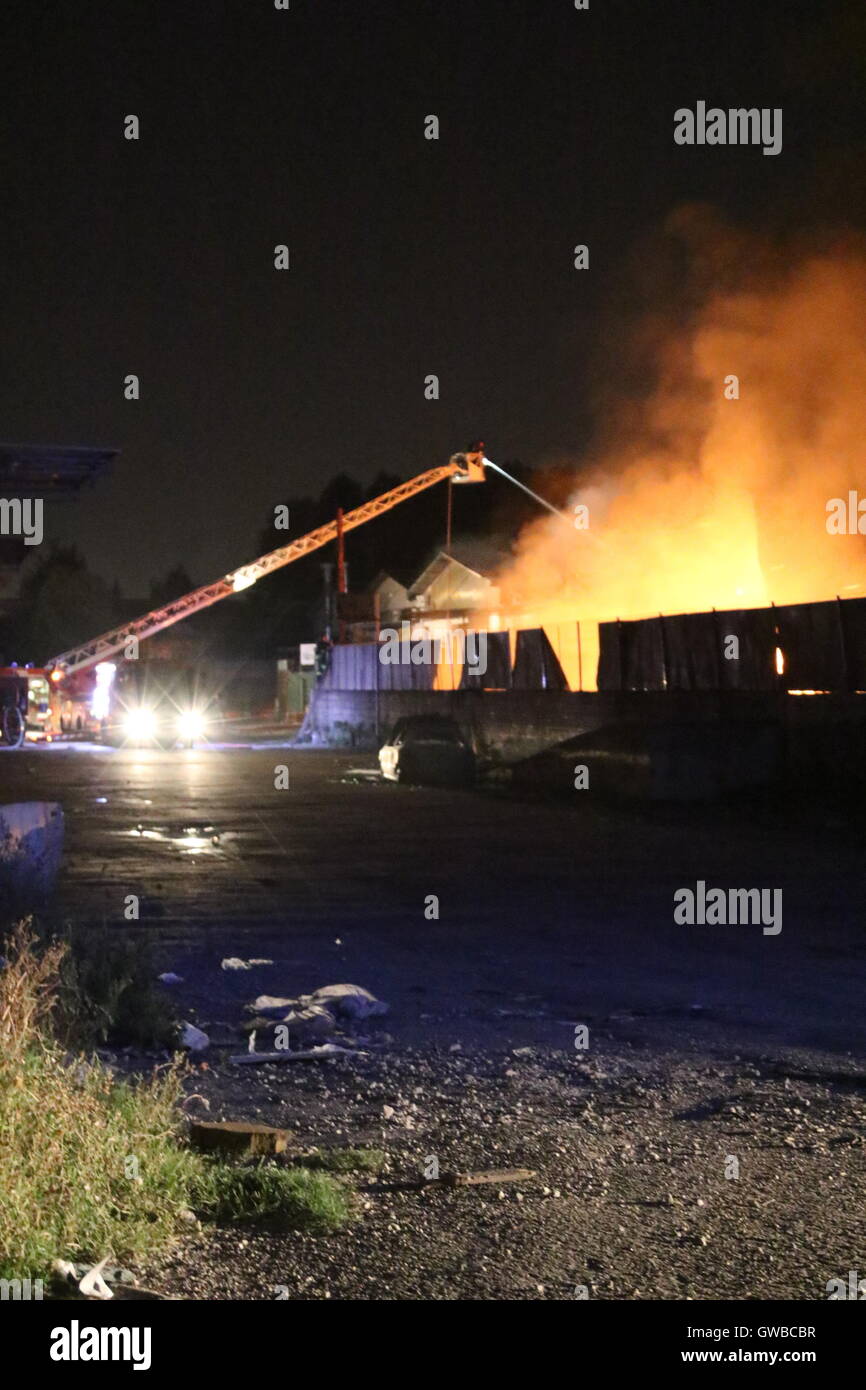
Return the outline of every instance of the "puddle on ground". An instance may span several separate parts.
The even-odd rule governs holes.
[[[174,846],[183,854],[215,854],[223,852],[227,844],[237,837],[234,832],[226,832],[209,823],[197,823],[159,824],[140,822],[132,829],[113,832],[127,839],[147,840]]]

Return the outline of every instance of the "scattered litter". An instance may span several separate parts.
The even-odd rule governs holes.
[[[349,984],[336,984],[318,989],[311,994],[292,999],[261,994],[248,1009],[256,1014],[288,1023],[292,1021],[291,1014],[297,1019],[311,1023],[314,1018],[321,1018],[326,1011],[332,1017],[358,1021],[387,1014],[389,1006],[361,987]]]
[[[324,1037],[332,1035],[338,1026],[333,1014],[326,1008],[319,1006],[310,1006],[309,1008],[281,1010],[271,1016],[256,1016],[250,1023],[243,1025],[256,1030],[279,1025],[309,1037]]]
[[[78,1264],[58,1259],[52,1262],[51,1268],[55,1278],[55,1292],[65,1298],[83,1298],[103,1301],[112,1299],[129,1300],[163,1300],[163,1295],[141,1287],[132,1271],[120,1266],[108,1266],[106,1256],[99,1264],[90,1269],[87,1264]],[[197,1220],[193,1214],[189,1213],[193,1220]]]
[[[285,1012],[291,1011],[297,1001],[268,995],[260,995],[252,1004],[245,1006],[251,1011],[258,1015],[280,1019]]]
[[[300,1002],[307,1006],[324,1006],[339,1016],[359,1020],[385,1015],[389,1010],[388,1004],[379,1000],[364,988],[349,984],[337,984],[317,989],[311,996],[303,996]]]
[[[251,1064],[291,1062],[301,1060],[318,1060],[341,1054],[352,1056],[366,1055],[358,1051],[331,1043],[326,1043],[306,1050],[245,1053],[231,1056],[229,1060],[235,1064]]]
[[[158,976],[159,981],[165,984],[175,984],[183,982],[183,978],[172,972],[166,972]]]
[[[108,1261],[108,1255],[96,1265],[91,1268],[80,1281],[79,1290],[85,1297],[103,1300],[113,1299],[114,1295],[112,1291],[108,1286],[102,1276],[102,1272]]]
[[[537,1176],[536,1171],[522,1168],[500,1170],[493,1169],[462,1173],[451,1171],[441,1173],[436,1179],[420,1177],[407,1181],[379,1185],[377,1190],[386,1192],[398,1190],[411,1191],[421,1191],[430,1188],[442,1188],[471,1187],[485,1185],[495,1185],[530,1180]],[[506,1194],[500,1190],[498,1196],[504,1199]]]
[[[272,959],[262,958],[251,958],[247,961],[237,957],[231,957],[222,959],[221,966],[222,970],[248,970],[256,966],[269,965],[273,964]]]
[[[337,1023],[333,1015],[325,1008],[308,1008],[310,1009],[280,1011],[274,1015],[268,1016],[258,1015],[241,1025],[246,1029],[250,1029],[254,1032],[272,1030],[278,1026],[289,1030],[289,1037],[293,1033],[297,1035],[299,1041],[321,1039],[332,1036],[337,1029]]]
[[[184,1097],[180,1103],[181,1110],[188,1104],[194,1101],[199,1102],[206,1110],[210,1110],[210,1100],[206,1097],[198,1093],[194,1093]]]
[[[209,1045],[209,1038],[207,1034],[190,1023],[184,1023],[181,1038],[182,1045],[194,1052],[204,1051]]]
[[[519,1168],[500,1170],[483,1170],[462,1173],[448,1172],[441,1174],[438,1179],[428,1180],[430,1185],[435,1181],[441,1186],[450,1187],[508,1183],[529,1180],[536,1176],[535,1170]]]

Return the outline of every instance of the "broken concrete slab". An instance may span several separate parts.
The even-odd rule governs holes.
[[[249,1121],[196,1121],[191,1124],[189,1135],[192,1144],[203,1151],[242,1155],[259,1156],[279,1154],[286,1150],[291,1133],[287,1130]]]

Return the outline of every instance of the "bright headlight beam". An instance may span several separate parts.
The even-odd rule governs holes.
[[[181,713],[178,720],[178,729],[181,736],[185,739],[195,739],[203,736],[206,724],[205,718],[200,711],[190,710]]]
[[[124,722],[126,735],[131,738],[146,738],[152,735],[155,729],[155,717],[151,710],[143,708],[127,711]]]

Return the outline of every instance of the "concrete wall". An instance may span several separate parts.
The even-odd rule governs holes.
[[[791,696],[784,692],[599,692],[583,693],[538,691],[476,692],[392,692],[315,690],[298,740],[315,745],[373,750],[378,747],[397,718],[412,714],[445,713],[456,719],[480,753],[509,761],[529,757],[562,741],[613,724],[725,723],[742,721],[778,724],[782,732],[785,775],[807,790],[811,784],[849,785],[866,781],[866,696],[850,695]]]
[[[380,692],[317,690],[313,695],[302,734],[305,740],[325,746],[370,749],[377,747],[396,719],[407,715],[437,712],[451,715],[460,723],[479,751],[499,753],[504,758],[529,756],[565,739],[615,723],[634,720],[662,723],[671,720],[717,721],[723,718],[765,719],[775,716],[786,698],[762,693],[710,694],[682,693],[584,693],[537,691]]]

